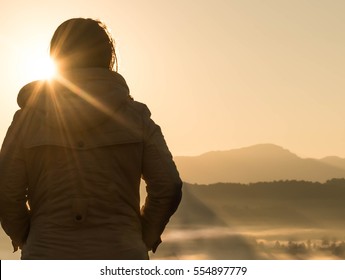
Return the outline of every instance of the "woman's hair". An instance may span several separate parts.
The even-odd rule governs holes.
[[[106,68],[113,70],[115,63],[115,70],[118,71],[117,59],[115,51],[115,44],[113,39],[105,24],[101,21],[87,18],[73,18],[62,23],[56,30],[50,42],[50,54],[57,64],[59,68],[65,69],[72,68],[99,67]]]

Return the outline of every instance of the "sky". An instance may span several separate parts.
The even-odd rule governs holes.
[[[345,0],[180,0],[102,0],[94,1],[84,0],[54,1],[32,0],[2,0],[0,23],[0,72],[1,76],[0,93],[0,140],[1,142],[17,108],[16,99],[19,89],[33,79],[39,79],[44,69],[41,62],[48,57],[49,42],[54,31],[65,20],[75,17],[86,17],[102,19],[109,27],[116,42],[116,49],[119,59],[119,72],[126,80],[135,99],[148,105],[152,113],[153,120],[160,125],[171,152],[176,156],[194,156],[210,151],[229,150],[264,143],[271,143],[281,146],[302,157],[320,158],[333,155],[345,157],[345,16]]]

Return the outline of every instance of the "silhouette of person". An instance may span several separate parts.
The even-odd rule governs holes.
[[[103,23],[95,19],[73,18],[62,23],[51,38],[50,55],[57,62],[58,74],[54,79],[47,81],[33,81],[20,90],[17,100],[20,109],[16,112],[4,140],[0,155],[0,218],[3,229],[11,239],[15,251],[21,249],[21,259],[149,259],[148,251],[155,251],[161,240],[161,234],[180,203],[182,192],[182,182],[159,126],[151,119],[149,110],[144,104],[134,101],[123,77],[117,73],[117,61],[112,37]],[[147,195],[144,205],[140,208],[139,184],[142,177],[146,184]]]

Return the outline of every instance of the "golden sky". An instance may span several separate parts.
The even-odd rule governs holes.
[[[212,150],[227,150],[262,143],[272,143],[282,146],[303,157],[321,157],[329,155],[345,156],[345,16],[345,0],[173,0],[100,0],[96,1],[68,0],[51,1],[35,0],[4,0],[1,4],[0,31],[0,72],[1,76],[0,115],[0,139],[2,139],[17,107],[16,98],[19,89],[26,83],[39,77],[42,71],[39,61],[47,57],[50,38],[59,24],[72,17],[88,17],[102,19],[109,26],[116,41],[120,63],[119,71],[125,78],[135,99],[147,104],[151,110],[153,119],[160,124],[169,146],[174,155],[196,155]]]

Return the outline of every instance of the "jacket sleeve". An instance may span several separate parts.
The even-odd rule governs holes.
[[[143,233],[143,239],[148,249],[155,252],[158,246],[162,242],[160,237],[167,223],[176,210],[181,200],[182,194],[182,182],[170,152],[163,137],[160,127],[149,118],[147,125],[147,136],[144,145],[143,168],[143,178],[146,183],[147,195],[144,205],[141,210]]]
[[[29,211],[26,204],[27,200],[27,179],[24,159],[21,147],[21,139],[20,132],[22,128],[21,125],[21,120],[23,116],[21,116],[22,111],[20,110],[15,114],[11,125],[8,130],[1,148],[0,157],[0,219],[2,228],[11,239],[15,251],[25,243],[29,229]]]

